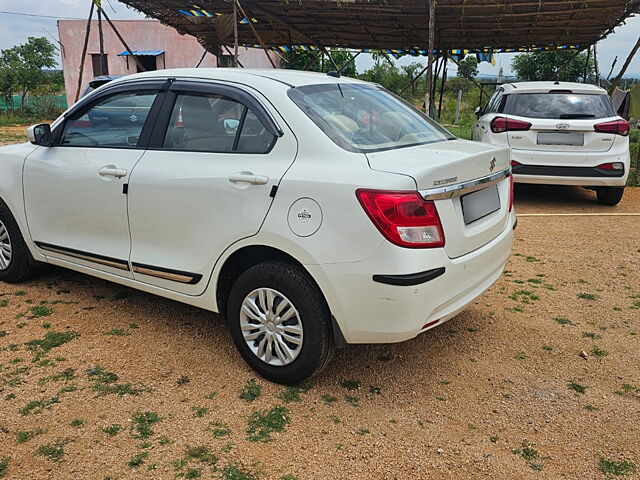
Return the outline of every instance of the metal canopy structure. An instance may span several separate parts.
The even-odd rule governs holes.
[[[430,2],[410,0],[240,0],[241,16],[238,27],[239,45],[277,48],[301,46],[312,47],[394,50],[402,54],[426,54],[429,44]],[[632,14],[640,11],[640,0],[436,0],[434,49],[440,51],[458,49],[477,51],[522,51],[551,48],[583,48],[592,45],[605,36]],[[216,0],[119,0],[124,3],[176,29],[181,33],[195,36],[206,49],[215,54],[221,54],[223,46],[234,44],[234,1]]]

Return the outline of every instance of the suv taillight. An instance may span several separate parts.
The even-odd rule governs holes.
[[[600,133],[615,134],[623,136],[628,136],[630,131],[630,124],[626,120],[621,119],[613,121],[593,125],[596,132]]]
[[[388,191],[358,189],[356,193],[358,199],[365,211],[379,231],[391,242],[396,245],[408,248],[436,248],[445,246],[445,239],[442,225],[435,204],[431,201],[425,201],[418,192]]]
[[[490,124],[491,131],[494,133],[503,133],[509,131],[526,131],[530,129],[532,125],[531,123],[523,121],[511,119],[504,117],[495,117]]]

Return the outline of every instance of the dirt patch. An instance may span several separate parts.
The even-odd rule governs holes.
[[[615,471],[637,476],[640,468],[640,350],[637,345],[640,333],[640,221],[637,217],[559,218],[521,218],[512,260],[504,277],[470,309],[441,327],[400,345],[351,346],[338,353],[327,370],[304,389],[294,390],[257,380],[239,357],[219,316],[65,270],[46,269],[34,282],[15,286],[0,284],[0,458],[7,459],[6,478],[35,479],[104,478],[175,478],[346,479],[416,479],[529,478],[606,479]],[[630,190],[619,209],[627,212],[638,208],[639,190]],[[538,210],[530,197],[517,202],[518,211]],[[240,476],[240,472],[255,472],[257,477]],[[560,207],[584,208],[575,202]]]
[[[21,143],[27,141],[26,130],[27,126],[22,126],[0,127],[0,145],[10,144],[17,143]]]

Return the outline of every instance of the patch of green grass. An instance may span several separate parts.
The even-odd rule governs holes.
[[[525,304],[529,304],[534,301],[540,300],[540,297],[533,292],[529,290],[518,290],[509,296],[510,300],[519,301]]]
[[[0,478],[4,478],[8,472],[8,468],[10,460],[10,457],[4,457],[0,459]]]
[[[540,259],[539,259],[534,256],[524,255],[519,253],[515,253],[514,256],[524,258],[526,261],[531,263],[536,262],[540,262]]]
[[[218,394],[217,392],[213,391],[208,394],[204,396],[205,399],[212,400],[216,398]]]
[[[299,387],[295,387],[289,386],[285,390],[281,392],[278,396],[282,401],[286,403],[295,402],[301,402],[302,400],[300,394],[301,390]]]
[[[322,394],[324,395],[321,395],[321,399],[327,404],[332,404],[337,402],[338,401],[337,397],[330,395],[326,394]]]
[[[185,474],[184,473],[184,478],[189,479],[193,479],[200,478],[202,474],[202,469],[193,468],[189,468]]]
[[[336,415],[335,414],[331,414],[330,416],[329,414],[329,418],[334,424],[338,424],[342,423],[341,419]]]
[[[56,462],[61,461],[64,455],[64,447],[67,442],[63,440],[59,440],[53,443],[42,445],[36,450],[36,454],[44,457],[51,461]]]
[[[43,434],[45,430],[39,429],[28,431],[16,431],[15,435],[16,437],[16,442],[19,444],[23,444],[39,435]]]
[[[604,474],[610,475],[621,476],[630,475],[636,471],[636,465],[633,463],[625,460],[621,461],[617,461],[609,460],[603,457],[601,457],[599,461],[599,467],[600,471]]]
[[[525,360],[527,357],[525,353],[523,352],[518,352],[518,353],[514,355],[514,359],[519,360]]]
[[[209,409],[205,407],[197,406],[192,406],[191,409],[193,413],[194,418],[201,418],[205,416],[208,413]]]
[[[594,356],[599,357],[603,357],[608,355],[608,352],[596,346],[594,346],[591,351],[591,354]]]
[[[552,319],[554,321],[561,325],[574,325],[574,323],[570,320],[564,317],[556,317]]]
[[[598,409],[599,408],[592,405],[588,404],[583,408],[589,411],[597,411]]]
[[[505,310],[514,313],[522,313],[524,310],[520,307],[506,307]]]
[[[594,301],[598,299],[597,295],[583,292],[584,293],[579,293],[576,298]]]
[[[53,310],[49,307],[45,305],[38,305],[33,307],[32,308],[31,306],[30,311],[34,319],[35,318],[46,317],[50,316],[53,312]]]
[[[280,405],[268,410],[254,411],[250,416],[248,422],[246,432],[248,436],[248,440],[254,442],[266,442],[272,439],[271,434],[284,431],[286,425],[290,423],[290,419],[289,410],[285,407]]]
[[[39,401],[33,401],[29,402],[26,406],[20,409],[19,412],[22,416],[26,416],[32,413],[41,413],[44,408],[47,408],[55,404],[60,403],[59,397],[52,397],[52,398]]]
[[[359,397],[350,395],[345,395],[344,398],[345,401],[355,407],[359,407],[360,405],[360,401]]]
[[[544,281],[539,278],[532,278],[527,280],[527,282],[531,284],[538,285],[542,284],[543,282]]]
[[[114,436],[118,434],[123,428],[121,425],[117,424],[113,424],[106,427],[103,427],[101,430],[105,433],[110,436]]]
[[[520,448],[516,449],[512,449],[512,453],[518,455],[522,458],[528,462],[530,468],[537,471],[541,471],[543,469],[543,465],[534,461],[539,459],[540,455],[538,451],[534,449],[532,444],[528,442],[523,442]]]
[[[370,430],[365,428],[363,428],[356,431],[356,434],[362,436],[366,435],[370,433]]]
[[[223,422],[219,421],[212,421],[207,429],[211,433],[214,438],[219,438],[230,434],[231,430],[227,424]]]
[[[240,398],[248,402],[252,402],[261,396],[262,386],[258,384],[254,378],[249,379],[240,392],[239,397]]]
[[[188,376],[184,375],[181,375],[176,381],[176,385],[181,386],[182,386],[190,382],[190,378]]]
[[[222,480],[259,480],[259,476],[257,473],[246,470],[240,465],[236,463],[233,463],[226,465],[222,472]]]
[[[83,419],[75,419],[70,422],[70,426],[77,428],[81,427],[87,422]]]
[[[544,350],[548,352],[549,352],[553,351],[553,347],[548,345],[545,345],[541,348]]]
[[[106,371],[102,366],[98,365],[87,370],[87,374],[92,384],[92,388],[100,395],[115,394],[119,396],[130,395],[138,395],[142,393],[143,389],[135,387],[130,383],[117,383],[119,377],[114,373]]]
[[[115,328],[103,333],[103,335],[120,336],[128,336],[131,334],[122,329]]]
[[[297,475],[290,474],[286,474],[281,477],[280,480],[299,480],[299,477],[295,476]]]
[[[139,454],[132,456],[128,462],[127,461],[127,466],[130,468],[137,468],[144,464],[145,461],[149,455],[149,453],[147,452],[140,452]]]
[[[193,460],[210,465],[214,465],[219,461],[215,454],[211,453],[208,447],[204,446],[198,446],[190,448],[186,451],[185,456],[188,461]]]
[[[157,413],[149,411],[145,412],[141,412],[135,413],[132,417],[132,428],[138,433],[132,436],[139,439],[144,439],[148,438],[154,434],[152,427],[154,424],[159,423],[162,419]]]
[[[58,374],[45,377],[38,379],[38,385],[41,386],[53,381],[70,381],[76,379],[75,373],[75,369],[71,368],[68,368]]]
[[[80,335],[76,332],[70,331],[68,332],[47,332],[42,339],[32,340],[26,343],[27,349],[35,353],[36,358],[38,360],[48,353],[54,348],[58,347],[73,340]]]
[[[601,339],[602,337],[602,336],[596,333],[592,332],[583,332],[583,337],[593,339],[591,340]]]
[[[354,380],[344,380],[341,384],[342,387],[350,391],[356,390],[360,387],[361,383],[360,381]]]
[[[571,381],[567,383],[568,387],[568,388],[580,394],[585,394],[588,387],[575,382],[576,381]]]
[[[7,299],[3,299],[1,300],[0,301],[0,307],[7,307],[9,305],[9,301]]]

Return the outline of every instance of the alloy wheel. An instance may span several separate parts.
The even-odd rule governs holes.
[[[0,270],[4,270],[8,269],[11,262],[12,256],[12,245],[9,233],[4,223],[0,219]]]
[[[285,366],[291,364],[300,354],[303,344],[303,325],[298,311],[290,300],[280,292],[269,288],[260,288],[253,291],[246,296],[242,304],[240,314],[240,326],[246,344],[256,357],[271,366]]]

